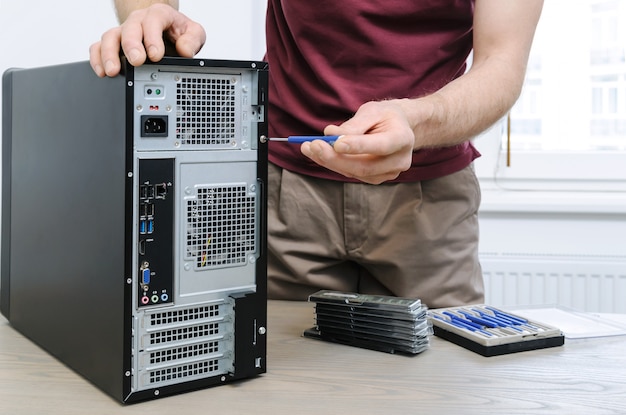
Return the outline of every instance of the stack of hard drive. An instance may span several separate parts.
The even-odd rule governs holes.
[[[303,336],[364,348],[391,353],[417,354],[429,348],[429,337],[432,333],[432,327],[427,317],[427,307],[418,299],[387,296],[370,295],[323,290],[309,296],[309,302],[315,302],[315,314],[316,326],[305,331]]]

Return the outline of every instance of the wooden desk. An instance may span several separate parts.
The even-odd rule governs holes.
[[[429,350],[416,356],[393,355],[328,343],[301,337],[302,331],[313,325],[313,307],[310,303],[269,301],[268,373],[254,379],[166,398],[127,406],[117,403],[16,332],[0,316],[0,415],[38,414],[88,415],[141,414],[151,415],[168,414],[316,414],[413,414],[422,413],[445,414],[527,414],[537,412],[544,414],[626,414],[626,336],[571,340],[561,347],[486,358],[433,336]]]

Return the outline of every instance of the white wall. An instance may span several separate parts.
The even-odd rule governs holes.
[[[486,287],[486,302],[495,306],[537,305],[555,304],[583,311],[626,313],[626,244],[623,239],[626,232],[626,194],[622,191],[603,191],[602,181],[593,181],[594,170],[588,163],[580,162],[577,168],[589,178],[585,183],[554,179],[555,175],[537,174],[537,179],[515,182],[501,178],[495,179],[495,169],[502,164],[499,145],[502,135],[500,128],[495,127],[475,141],[483,156],[476,161],[476,170],[481,182],[482,200],[479,215],[481,230],[479,251]],[[552,172],[563,169],[563,162],[556,161],[551,164]],[[513,154],[514,164],[519,162],[519,154]],[[597,190],[588,190],[591,185],[597,186]],[[611,167],[603,166],[610,172]]]
[[[265,47],[265,22],[266,0],[180,0],[181,11],[191,18],[201,23],[207,33],[207,42],[198,56],[204,58],[246,60],[259,60],[263,58]]]
[[[100,38],[102,33],[117,23],[112,0],[0,0],[0,38],[2,42],[0,57],[0,73],[11,67],[33,67],[84,60],[88,59],[88,49],[91,44]],[[207,32],[207,43],[198,56],[216,59],[257,60],[262,59],[264,51],[264,36],[265,0],[230,0],[226,1],[206,0],[181,0],[181,11],[202,24]]]

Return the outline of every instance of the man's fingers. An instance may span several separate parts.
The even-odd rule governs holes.
[[[150,60],[156,62],[163,58],[165,54],[165,46],[162,33],[177,30],[171,28],[175,23],[175,14],[178,12],[168,6],[158,7],[159,4],[144,10],[145,14],[141,21],[141,27],[143,39],[142,45],[145,49],[145,52]]]
[[[90,48],[90,63],[95,73],[100,77],[107,76],[115,76],[120,73],[121,65],[119,57],[121,29],[118,26],[104,33],[100,41],[93,44]]]
[[[165,56],[166,49],[163,37],[164,33],[172,43],[176,45],[177,54],[184,57],[193,57],[203,46],[207,36],[201,25],[195,22],[168,6],[155,5],[149,8],[132,13],[122,27],[122,48],[130,63],[136,66],[144,63],[147,58],[153,61],[159,61]]]
[[[103,77],[106,75],[104,69],[104,65],[103,65],[100,53],[101,53],[100,42],[96,42],[90,46],[89,50],[90,58],[90,64],[93,70],[98,77]]]
[[[410,167],[410,163],[406,164],[401,158],[395,157],[379,157],[371,154],[349,155],[336,153],[331,146],[326,143],[319,141],[306,142],[301,145],[301,152],[318,164],[347,177],[354,178],[366,183],[377,184],[397,178],[400,173]]]
[[[173,8],[164,4],[155,4],[148,8],[133,11],[121,26],[111,29],[103,34],[101,40],[90,47],[90,63],[95,73],[100,77],[118,75],[121,69],[120,50],[122,50],[129,63],[134,66],[142,65],[147,59],[156,62],[162,59],[166,52],[165,42],[163,36],[167,36],[168,40],[175,44],[177,53],[184,57],[192,57],[199,51],[206,41],[206,34],[201,25],[195,22]]]
[[[201,25],[190,21],[187,25],[186,31],[179,37],[172,40],[175,41],[177,51],[181,57],[194,57],[201,49],[203,47],[206,40],[206,34]]]
[[[175,17],[178,12],[169,6],[156,4],[149,8],[137,10],[131,13],[121,27],[120,37],[122,50],[129,62],[134,66],[138,66],[144,63],[147,58],[153,61],[158,61],[162,59],[165,53],[165,45],[163,39],[163,33],[170,30],[175,21]]]
[[[145,43],[146,32],[143,25],[143,19],[145,18],[146,10],[140,10],[132,13],[120,28],[120,39],[118,39],[118,45],[121,41],[121,46],[124,53],[130,64],[134,66],[138,66],[144,63],[147,57]],[[159,27],[159,36],[161,36],[162,31]]]

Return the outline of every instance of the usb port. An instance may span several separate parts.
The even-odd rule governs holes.
[[[140,220],[139,228],[140,234],[145,234],[146,232],[147,224],[146,220]]]
[[[154,216],[154,205],[150,203],[145,203],[140,205],[140,216],[143,217]]]
[[[140,188],[140,198],[142,199],[146,199],[148,196],[148,192],[149,186],[147,185],[141,185]]]
[[[147,223],[147,233],[150,234],[154,232],[154,221],[152,220],[148,220]]]

